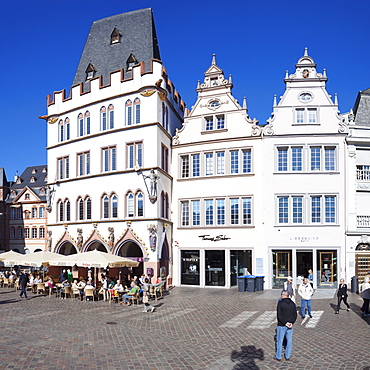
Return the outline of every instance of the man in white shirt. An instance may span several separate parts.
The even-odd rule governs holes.
[[[305,318],[306,309],[306,305],[307,307],[309,317],[312,318],[311,307],[311,298],[313,294],[313,289],[307,278],[304,278],[298,289],[298,293],[301,297],[301,313],[302,319]]]

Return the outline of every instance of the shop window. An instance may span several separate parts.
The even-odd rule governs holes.
[[[225,286],[225,250],[205,250],[205,286]]]
[[[187,250],[181,250],[181,285],[199,285],[200,281],[199,282],[200,270],[200,250],[191,251]]]

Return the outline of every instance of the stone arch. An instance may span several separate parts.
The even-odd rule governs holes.
[[[54,252],[57,253],[66,255],[73,254],[74,254],[78,252],[78,248],[76,247],[75,243],[70,236],[68,232],[69,231],[65,231],[61,238],[58,240],[54,248]]]
[[[90,251],[96,249],[100,251],[107,252],[108,254],[109,250],[109,247],[102,238],[99,233],[95,230],[93,232],[85,242],[81,251],[84,252]]]

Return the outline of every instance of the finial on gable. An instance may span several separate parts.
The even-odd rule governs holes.
[[[309,48],[305,47],[304,52],[304,56],[308,56],[308,49]]]
[[[232,76],[233,75],[229,74],[229,83],[232,83]]]
[[[273,102],[273,106],[276,106],[277,104],[277,96],[278,95],[274,94]]]
[[[338,105],[338,95],[336,92],[334,95],[334,104],[337,105]]]
[[[326,69],[323,69],[323,77],[327,77],[326,73]]]
[[[212,59],[212,65],[216,65],[216,54],[213,54]]]
[[[246,112],[248,112],[247,101],[245,96],[243,99],[243,103],[242,108],[245,109]]]

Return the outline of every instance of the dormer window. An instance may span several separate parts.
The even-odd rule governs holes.
[[[94,67],[90,62],[85,72],[86,74],[86,80],[89,80],[93,78],[96,72],[95,68]]]
[[[46,191],[44,187],[43,186],[40,190],[40,195],[45,195]]]
[[[116,29],[118,28],[114,28],[113,32],[111,34],[111,45],[114,44],[120,43],[121,41],[121,37],[122,37],[121,33]]]
[[[131,53],[129,57],[126,62],[126,68],[128,71],[132,69],[132,67],[136,64],[138,64],[138,62],[134,55]]]
[[[36,180],[36,178],[35,177],[31,177],[30,182],[30,183],[34,183]]]
[[[11,198],[15,198],[17,194],[17,192],[16,191],[12,191],[10,196]]]
[[[46,173],[47,171],[45,167],[42,169],[42,173]]]
[[[34,169],[32,170],[32,174],[34,174],[38,172],[36,171],[38,170]]]
[[[30,199],[30,195],[28,194],[29,193],[25,194],[25,199],[28,200]]]
[[[21,184],[22,182],[21,178],[19,176],[16,181],[17,184]]]

